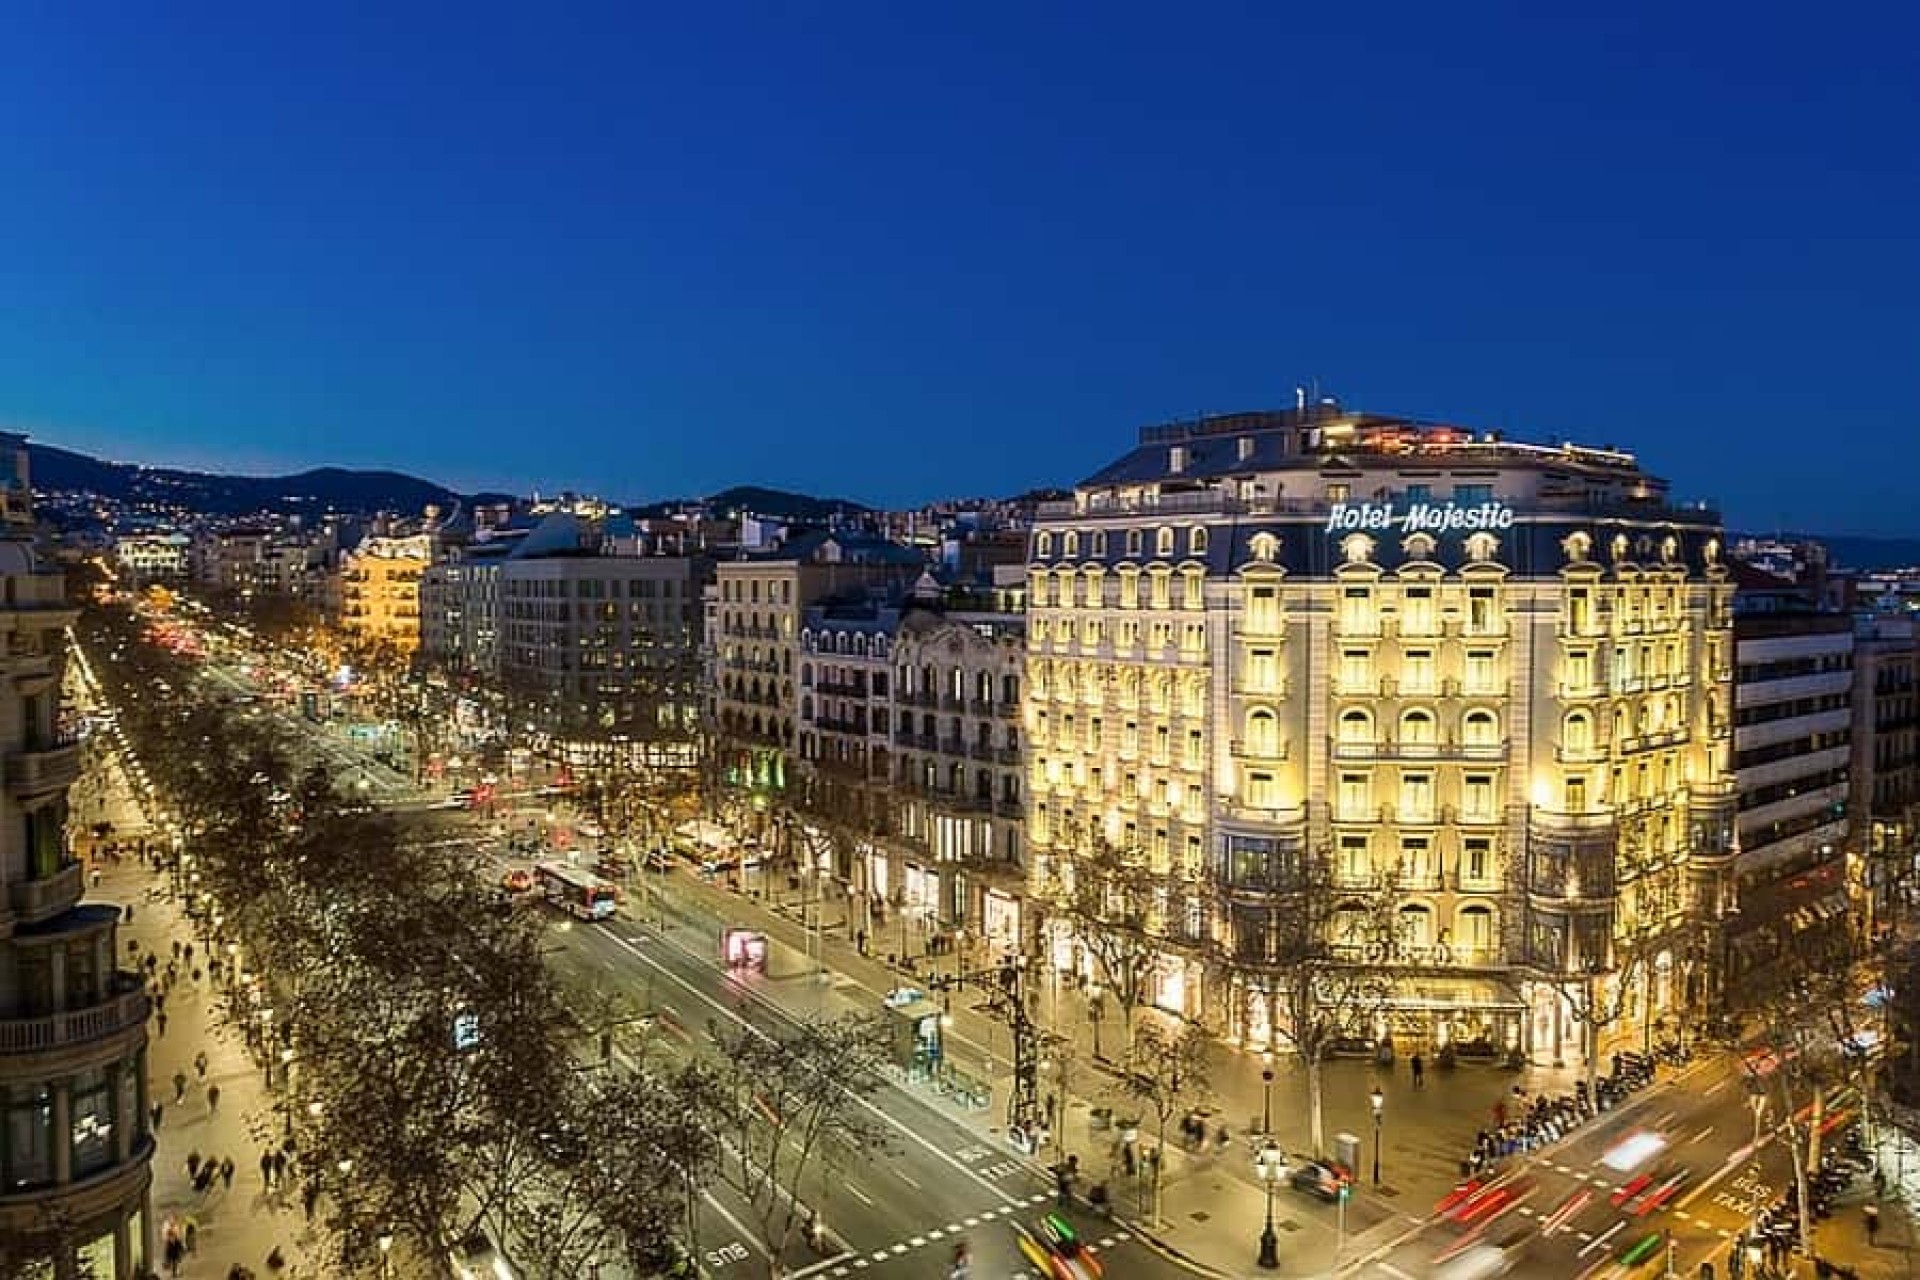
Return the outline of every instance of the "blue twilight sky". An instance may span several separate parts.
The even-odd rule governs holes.
[[[1683,495],[1721,498],[1733,523],[1920,535],[1913,497],[1920,465],[1920,5],[1740,3],[1432,5],[665,4],[221,5],[20,3],[0,15],[0,420],[54,443],[154,463],[274,472],[328,463],[404,468],[457,486],[570,487],[641,499],[757,482],[891,503],[1074,482],[1129,446],[1139,424],[1199,412],[1287,404],[1307,380],[1357,406],[1634,448]]]

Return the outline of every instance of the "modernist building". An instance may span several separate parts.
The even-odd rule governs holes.
[[[0,745],[5,782],[0,791],[0,1090],[0,1243],[47,1253],[60,1280],[80,1272],[110,1280],[128,1280],[156,1264],[148,1199],[151,1141],[147,1117],[146,1022],[149,1003],[138,975],[118,971],[117,906],[81,903],[85,885],[81,866],[69,856],[65,840],[66,792],[79,773],[81,746],[59,714],[66,628],[76,615],[66,604],[63,575],[41,571],[28,540],[32,525],[25,442],[18,436],[0,437],[4,521],[0,534]]]
[[[1000,951],[1022,944],[1024,777],[1020,717],[1024,654],[1024,619],[996,609],[992,594],[949,590],[925,574],[905,601],[818,605],[806,611],[799,657],[798,771],[801,810],[812,820],[836,819],[847,834],[845,864],[835,870],[866,904],[855,915],[884,951],[914,951],[910,936],[897,946],[880,926],[888,916]]]
[[[436,558],[435,538],[429,533],[402,537],[370,536],[343,557],[339,568],[341,625],[349,633],[366,641],[391,646],[399,655],[409,656],[419,647],[421,634],[420,585],[423,574]]]
[[[1649,1016],[1707,992],[1733,846],[1731,594],[1716,513],[1669,501],[1666,484],[1619,450],[1540,445],[1322,405],[1185,422],[1143,430],[1138,447],[1039,511],[1031,547],[1027,689],[1033,894],[1041,904],[1062,894],[1077,858],[1105,844],[1162,878],[1155,915],[1165,946],[1151,998],[1255,1046],[1284,1045],[1275,995],[1282,910],[1306,891],[1331,900],[1325,927],[1340,959],[1391,983],[1384,1005],[1352,1034],[1409,1048],[1450,1043],[1564,1059],[1579,1045],[1573,991]],[[1086,963],[1058,924],[1049,931],[1057,966]]]

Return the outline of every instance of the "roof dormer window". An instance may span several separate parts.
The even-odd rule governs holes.
[[[1188,460],[1188,451],[1185,445],[1173,445],[1169,451],[1169,471],[1177,474],[1185,471]]]

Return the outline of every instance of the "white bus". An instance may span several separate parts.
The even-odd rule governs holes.
[[[536,884],[550,903],[581,919],[599,921],[612,917],[619,897],[616,886],[587,871],[557,862],[542,862],[535,867]]]

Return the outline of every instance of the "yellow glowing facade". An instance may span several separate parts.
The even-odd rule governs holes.
[[[1037,902],[1058,894],[1076,853],[1097,840],[1131,852],[1164,877],[1154,925],[1167,944],[1151,999],[1253,1045],[1275,1042],[1270,892],[1275,866],[1318,868],[1336,957],[1391,978],[1391,995],[1353,1035],[1411,1051],[1443,1046],[1566,1057],[1579,1042],[1571,990],[1617,1009],[1616,1029],[1705,997],[1732,843],[1730,586],[1720,565],[1717,517],[1666,503],[1663,485],[1617,452],[1537,448],[1323,408],[1149,428],[1138,448],[1041,512],[1032,543],[1029,621],[1030,837]],[[1054,962],[1075,964],[1072,942],[1055,928]]]
[[[399,655],[410,655],[419,647],[421,635],[420,606],[420,580],[434,558],[434,539],[424,534],[408,537],[370,537],[342,558],[340,573],[341,624],[347,632],[365,640],[390,644]]]

